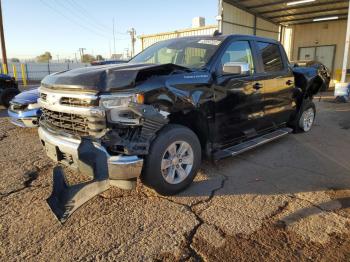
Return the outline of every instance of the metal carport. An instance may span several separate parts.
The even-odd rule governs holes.
[[[311,44],[316,46],[325,45],[333,45],[337,47],[338,56],[337,61],[338,67],[342,68],[341,73],[341,81],[345,82],[349,44],[349,26],[346,22],[348,16],[349,0],[291,0],[287,1],[265,0],[220,0],[218,17],[219,23],[219,29],[225,34],[234,33],[253,34],[278,39],[283,42],[283,38],[287,28],[297,28],[300,35],[293,35],[294,40],[309,34],[315,34],[315,40]],[[331,23],[331,21],[338,21],[339,25],[331,26],[329,31],[317,29],[325,23]],[[329,39],[332,32],[335,36]],[[343,31],[337,31],[340,27]],[[307,41],[304,45],[310,45]],[[319,24],[315,28],[315,23]],[[293,50],[296,52],[301,50]],[[333,72],[337,72],[335,68]]]

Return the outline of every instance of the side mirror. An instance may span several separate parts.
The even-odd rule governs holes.
[[[222,70],[225,75],[229,74],[242,75],[249,75],[250,73],[250,67],[248,63],[238,62],[228,62],[223,65],[223,69]]]

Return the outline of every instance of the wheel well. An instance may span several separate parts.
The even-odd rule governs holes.
[[[193,131],[197,136],[201,144],[202,149],[205,149],[208,141],[208,135],[209,137],[208,130],[208,126],[206,118],[200,112],[196,111],[192,111],[187,113],[181,112],[173,113],[169,115],[169,119],[170,119],[169,123],[174,124],[179,124],[187,127]]]

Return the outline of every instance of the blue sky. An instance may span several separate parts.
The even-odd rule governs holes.
[[[216,24],[215,18],[217,14],[217,0],[178,0],[174,1],[162,0],[55,0],[2,0],[3,15],[7,52],[9,58],[16,57],[21,59],[32,58],[46,51],[50,51],[55,59],[59,56],[73,59],[80,47],[86,48],[86,53],[101,54],[105,56],[109,56],[110,44],[113,53],[112,21],[114,17],[116,26],[116,49],[118,53],[130,47],[129,35],[125,33],[129,28],[134,27],[138,35],[175,30],[190,27],[192,18],[196,16],[202,16],[206,18],[206,24]]]

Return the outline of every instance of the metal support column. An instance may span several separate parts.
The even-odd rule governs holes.
[[[346,79],[347,67],[349,50],[350,42],[350,0],[349,3],[349,7],[348,12],[347,25],[346,36],[344,53],[343,62],[341,79],[341,83],[345,83]]]
[[[253,30],[253,34],[256,35],[257,35],[257,17],[258,16],[254,15],[254,24],[253,28],[254,26]]]

